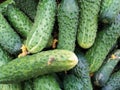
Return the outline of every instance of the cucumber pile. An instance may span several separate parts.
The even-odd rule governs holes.
[[[120,0],[0,0],[0,90],[120,90]]]

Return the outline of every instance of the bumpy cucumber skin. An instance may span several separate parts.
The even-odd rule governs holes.
[[[14,0],[7,0],[1,3],[0,4],[0,11],[1,13],[5,13],[8,5],[11,4],[15,4]]]
[[[110,78],[106,84],[102,89],[103,90],[120,90],[120,71],[116,71],[118,72],[113,73]]]
[[[79,25],[77,37],[77,41],[79,45],[80,47],[81,45],[81,47],[86,49],[91,47],[93,44],[95,40],[96,36],[96,34],[98,26],[98,13],[100,9],[100,4],[101,0],[96,0],[98,1],[94,0],[77,0],[79,1],[80,9],[80,16]]]
[[[20,51],[21,46],[22,46],[20,38],[17,33],[13,30],[6,20],[0,12],[0,43],[3,48],[11,54],[16,54],[16,52]]]
[[[57,48],[60,49],[64,49],[72,51],[74,51],[75,47],[76,35],[78,26],[79,10],[78,4],[76,0],[63,0],[61,3],[59,8],[58,9],[58,19],[59,25],[58,23],[59,27],[59,31],[58,40],[58,44]]]
[[[100,13],[100,17],[99,15],[100,21],[102,21],[104,23],[112,23],[113,22],[115,18],[118,14],[120,10],[120,1],[118,0],[102,0]]]
[[[33,81],[32,80],[28,80],[24,82],[24,86],[23,90],[33,90]]]
[[[78,59],[78,63],[74,68],[70,70],[70,73],[74,74],[74,75],[80,79],[81,79],[81,80],[83,84],[83,88],[81,89],[86,90],[93,90],[93,89],[90,77],[89,72],[89,66],[87,61],[84,55],[80,50],[81,49],[77,48],[75,50],[75,54],[77,55]],[[77,89],[76,88],[76,90],[77,90]]]
[[[66,77],[64,77],[63,86],[64,84],[64,90],[86,90],[82,88],[84,87],[81,79],[72,74],[69,75],[66,75]]]
[[[55,76],[51,74],[48,75],[40,76],[33,81],[34,82],[33,86],[34,84],[34,90],[61,90],[58,82],[57,81]]]
[[[105,84],[108,80],[113,70],[117,64],[120,60],[119,56],[120,58],[120,50],[116,50],[113,55],[115,55],[116,58],[112,58],[110,57],[105,64],[103,64],[99,70],[97,70],[99,71],[95,73],[94,79],[94,83],[99,86],[104,86]]]
[[[29,34],[27,38],[26,45],[27,48],[30,53],[35,53],[42,50],[44,48],[45,48],[46,45],[52,32],[53,27],[55,18],[56,8],[56,1],[54,0],[41,0],[38,5],[35,19],[33,26],[30,33]]]
[[[22,90],[22,88],[21,84],[0,84],[0,90]]]
[[[105,28],[103,28],[105,29],[99,32],[98,33],[97,37],[93,46],[87,51],[86,56],[87,59],[89,63],[90,67],[90,71],[91,73],[97,71],[99,69],[107,55],[112,47],[116,42],[120,35],[120,15],[118,15],[115,20],[114,23],[113,23],[109,26]]]
[[[35,17],[37,9],[37,7],[38,3],[34,0],[14,0],[18,8],[19,8],[29,17],[31,17],[29,18],[33,21]]]
[[[7,9],[5,13],[5,14],[7,17],[7,18],[12,26],[13,26],[18,33],[20,33],[21,36],[25,38],[26,38],[29,33],[32,26],[32,21],[21,11],[16,7],[15,6],[11,4],[12,5],[8,5]]]
[[[78,62],[78,60],[76,56],[73,52],[65,50],[51,50],[49,51],[44,51],[40,53],[39,53],[29,56],[18,58],[13,60],[7,64],[1,67],[0,72],[0,82],[5,83],[17,82],[21,81],[37,76],[50,73],[55,72],[65,71],[69,70],[75,66]]]

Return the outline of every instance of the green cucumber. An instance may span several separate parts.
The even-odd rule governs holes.
[[[84,54],[81,52],[80,48],[77,47],[75,50],[75,54],[77,55],[78,59],[78,63],[74,68],[70,70],[70,73],[73,74],[77,77],[78,77],[79,80],[80,78],[83,84],[83,90],[93,90],[90,77],[89,72],[89,66]],[[76,90],[77,90],[77,89],[76,88]]]
[[[31,17],[29,18],[33,21],[35,17],[37,9],[36,11],[37,7],[37,3],[38,4],[35,0],[14,0],[18,8],[20,8],[20,10],[21,10],[29,17]]]
[[[54,74],[49,74],[49,75],[40,76],[33,81],[34,89],[35,90],[61,90],[59,84],[56,79],[56,76],[52,75]]]
[[[116,71],[118,72],[113,73],[106,84],[107,85],[103,85],[105,86],[101,89],[104,90],[120,90],[120,71]]]
[[[6,0],[1,3],[0,4],[0,13],[2,13],[6,12],[7,6],[10,4],[15,4],[14,0]]]
[[[0,12],[0,45],[7,51],[11,54],[15,54],[20,51],[20,49],[22,45],[19,35],[13,30],[6,20]]]
[[[7,8],[6,12],[5,13],[6,16],[11,25],[13,26],[18,33],[20,33],[21,36],[25,38],[27,37],[29,33],[32,26],[32,22],[23,12],[18,9],[15,5],[11,4],[12,5],[8,5]]]
[[[86,56],[87,59],[90,66],[90,69],[89,69],[91,73],[92,73],[98,70],[101,66],[104,60],[109,52],[116,42],[117,40],[120,36],[120,13],[116,18],[114,22],[115,23],[113,23],[99,32],[98,33],[97,37],[93,46],[87,51]]]
[[[46,45],[52,32],[53,27],[55,19],[56,7],[56,1],[54,0],[41,0],[38,5],[35,19],[34,23],[28,36],[26,42],[26,44],[25,44],[27,48],[30,53],[35,53],[40,51],[44,48],[45,48]]]
[[[75,47],[76,35],[78,26],[79,10],[78,4],[76,0],[62,0],[62,1],[59,8],[58,9],[58,16],[57,14],[58,18],[59,28],[58,43],[57,48],[60,49],[64,49],[72,51],[74,51]]]
[[[104,86],[105,84],[108,80],[113,70],[117,64],[120,60],[120,50],[119,49],[115,51],[113,55],[115,56],[115,58],[111,58],[111,57],[106,61],[108,62],[104,62],[106,63],[101,66],[102,67],[98,70],[99,71],[95,73],[94,79],[94,83],[98,86]]]
[[[77,0],[79,1],[80,9],[80,18],[78,32],[77,37],[77,41],[79,45],[80,47],[81,45],[81,47],[86,49],[91,47],[93,44],[95,40],[96,36],[96,34],[98,26],[98,12],[99,14],[101,0]]]
[[[0,90],[22,90],[22,88],[21,84],[0,84]]]
[[[23,90],[33,90],[33,81],[31,79],[24,82]]]
[[[104,23],[110,23],[114,22],[115,17],[117,16],[120,10],[120,1],[118,0],[102,0],[101,6],[100,15],[99,14],[100,21],[102,21]]]
[[[66,71],[72,69],[78,62],[77,56],[72,52],[67,50],[52,50],[48,51],[44,51],[40,53],[34,54],[29,56],[29,55],[24,57],[18,58],[17,58],[13,60],[7,64],[3,66],[0,67],[0,83],[5,83],[18,82],[29,79],[33,77],[37,77],[37,76],[46,74],[54,72]]]

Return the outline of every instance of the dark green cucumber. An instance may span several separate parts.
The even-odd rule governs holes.
[[[32,26],[32,22],[23,12],[18,9],[15,5],[12,4],[7,6],[7,10],[6,10],[5,14],[10,23],[15,29],[18,33],[20,33],[21,36],[25,38],[27,37],[29,33]]]
[[[120,50],[116,50],[113,55],[116,56],[112,58],[111,56],[107,61],[106,63],[105,61],[105,65],[104,63],[99,70],[97,70],[99,71],[95,73],[94,79],[94,83],[98,86],[104,86],[105,84],[108,80],[113,70],[117,64],[120,60]]]
[[[77,38],[78,43],[81,47],[87,49],[85,48],[90,48],[93,44],[95,40],[96,36],[96,34],[98,26],[98,13],[100,9],[100,4],[101,0],[77,0],[79,1],[80,9],[80,18],[78,31]]]
[[[107,85],[103,85],[105,86],[101,89],[104,90],[120,90],[120,71],[116,71],[118,72],[113,73],[106,84]]]
[[[83,84],[83,90],[93,90],[90,77],[89,72],[89,66],[87,61],[84,55],[81,51],[80,48],[76,48],[75,51],[76,56],[77,54],[78,59],[78,63],[74,68],[70,70],[70,73],[73,74],[77,77],[78,77],[79,80],[80,78]],[[76,88],[76,90],[77,90],[77,89]]]
[[[19,82],[25,80],[41,75],[42,75],[54,72],[66,71],[71,69],[77,64],[78,60],[76,56],[73,52],[65,50],[51,50],[49,51],[44,51],[40,53],[35,54],[30,56],[27,56],[19,58],[13,60],[7,64],[3,66],[0,67],[0,82],[3,83]]]
[[[29,17],[30,17],[31,20],[34,20],[36,13],[37,9],[36,11],[37,7],[37,3],[38,4],[35,0],[14,0],[18,8],[19,8]]]
[[[0,84],[0,90],[22,90],[22,88],[21,84]]]
[[[59,31],[58,40],[58,44],[57,48],[60,49],[64,49],[72,51],[74,51],[75,47],[76,35],[78,26],[79,10],[78,4],[76,0],[62,0],[62,1],[59,8],[58,9],[58,19],[59,25],[58,23],[59,27]]]
[[[118,0],[102,0],[100,13],[100,17],[99,15],[100,21],[102,21],[104,23],[109,23],[113,22],[115,18],[118,14],[120,10],[120,1]]]
[[[31,79],[24,82],[23,90],[33,90],[33,81]]]
[[[14,0],[6,0],[1,3],[0,4],[0,12],[2,13],[6,12],[7,6],[10,4],[15,4]]]
[[[15,54],[19,51],[20,51],[21,46],[22,46],[20,38],[17,33],[13,30],[6,20],[0,12],[0,45],[7,51],[11,54]]]
[[[26,45],[27,48],[30,53],[35,53],[42,50],[44,48],[45,48],[46,45],[52,32],[53,27],[55,19],[56,7],[56,1],[54,0],[43,0],[39,1],[39,3],[37,9],[35,20],[32,29],[31,27],[31,32],[29,34],[27,38]]]
[[[86,90],[82,88],[84,87],[81,79],[72,74],[69,75],[66,75],[64,78],[63,84],[64,86],[64,90]],[[88,90],[90,90],[89,88]]]
[[[40,76],[33,81],[34,85],[33,83],[34,87],[34,90],[61,90],[59,84],[56,79],[56,78],[53,74],[49,74],[49,75]]]
[[[116,18],[114,22],[115,23],[113,23],[99,32],[98,33],[97,37],[93,46],[87,51],[86,56],[87,59],[89,63],[90,67],[90,71],[91,73],[97,71],[99,69],[107,55],[116,42],[117,40],[120,36],[120,13]]]

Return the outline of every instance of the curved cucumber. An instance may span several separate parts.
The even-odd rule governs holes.
[[[118,14],[120,10],[120,1],[118,0],[102,0],[100,13],[100,17],[99,15],[100,21],[102,21],[104,23],[109,23],[113,22],[115,18]]]
[[[90,71],[91,73],[97,71],[99,69],[107,55],[116,42],[117,40],[120,36],[120,13],[116,18],[114,22],[115,23],[113,23],[109,26],[105,28],[103,28],[105,29],[99,32],[98,33],[96,40],[94,44],[88,51],[86,54],[86,57],[89,63],[90,67]]]
[[[79,11],[78,4],[76,0],[62,0],[62,1],[58,10],[58,19],[59,25],[58,23],[59,27],[59,31],[58,40],[58,44],[57,48],[60,49],[64,49],[72,51],[74,51],[75,47],[76,36],[78,25]]]
[[[34,85],[34,90],[61,90],[59,84],[56,79],[56,78],[53,74],[49,74],[49,75],[40,76],[33,81]]]
[[[77,38],[78,43],[81,47],[87,49],[85,48],[90,48],[93,44],[95,40],[96,36],[97,29],[98,25],[98,13],[100,9],[100,4],[101,0],[96,0],[98,1],[94,0],[77,0],[79,1],[80,9],[80,18],[78,31]]]
[[[0,43],[3,48],[11,54],[15,54],[19,51],[20,51],[21,46],[22,46],[20,38],[17,33],[13,30],[6,20],[0,12]]]
[[[84,88],[84,87],[81,79],[72,74],[68,75],[67,74],[64,78],[63,84],[64,86],[64,90],[86,90],[82,88]]]
[[[44,51],[40,53],[35,54],[30,56],[27,56],[19,58],[13,60],[7,64],[3,66],[0,67],[0,82],[3,83],[19,82],[25,80],[29,79],[33,77],[50,73],[55,72],[65,71],[69,70],[75,66],[78,62],[78,60],[76,56],[73,52],[65,50],[51,50],[49,51]]]
[[[56,8],[56,1],[54,0],[41,0],[38,5],[35,19],[33,26],[30,33],[29,34],[27,38],[26,45],[27,48],[30,53],[35,53],[42,50],[44,48],[45,48],[46,45],[52,32],[53,27],[55,18]]]
[[[37,9],[36,11],[37,7],[37,3],[38,4],[36,0],[14,0],[18,8],[20,8],[20,10],[21,10],[29,17],[30,17],[31,20],[34,20],[36,13]]]
[[[11,4],[10,6],[9,4],[5,13],[5,14],[7,17],[7,18],[12,26],[13,26],[18,33],[20,33],[21,36],[25,38],[27,37],[29,33],[32,26],[32,21],[21,11],[16,7],[15,6]]]
[[[94,83],[99,86],[104,86],[105,84],[108,80],[113,70],[117,64],[120,60],[120,50],[116,50],[113,55],[116,56],[112,58],[112,57],[109,58],[106,63],[102,65],[102,66],[98,71],[97,73],[96,71],[94,78],[95,78]]]
[[[74,74],[77,78],[78,77],[79,80],[80,78],[83,84],[83,90],[93,90],[91,81],[89,73],[89,66],[86,59],[84,55],[80,50],[80,48],[76,48],[75,51],[76,56],[77,54],[78,59],[78,63],[74,68],[70,70],[70,73]],[[77,89],[76,88],[76,90],[77,90]]]
[[[105,86],[101,89],[104,90],[120,90],[120,71],[116,71],[118,72],[113,73],[106,84],[107,85],[103,85]]]

